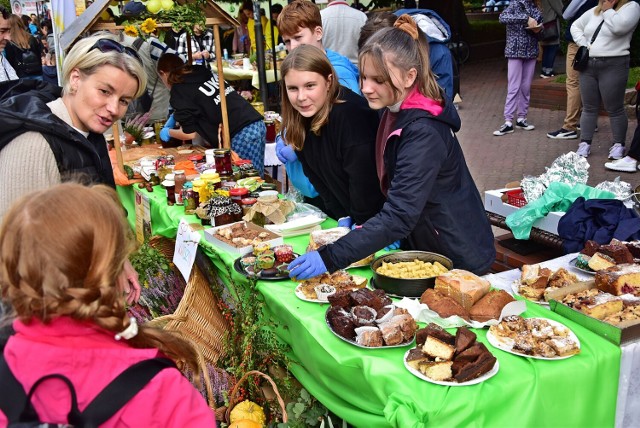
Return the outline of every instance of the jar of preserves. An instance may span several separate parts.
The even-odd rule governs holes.
[[[233,174],[231,158],[231,149],[214,149],[214,158],[216,170],[221,176],[226,175],[231,175]]]
[[[182,192],[182,200],[184,206],[185,214],[194,214],[196,209],[199,205],[199,194],[195,191],[191,182],[186,182],[183,187]]]
[[[246,197],[248,195],[249,191],[249,190],[243,187],[239,187],[237,188],[233,188],[229,190],[229,194],[231,198],[235,203],[240,204],[242,199]]]
[[[171,205],[175,204],[175,187],[174,174],[170,173],[171,174],[166,174],[165,179],[162,184],[166,191],[167,201],[168,204]]]
[[[175,202],[178,206],[183,204],[182,197],[182,188],[186,181],[186,176],[184,170],[174,170],[175,194]]]
[[[241,206],[243,211],[243,215],[246,215],[251,207],[257,202],[257,199],[252,197],[246,197],[248,198],[243,198],[241,201]]]

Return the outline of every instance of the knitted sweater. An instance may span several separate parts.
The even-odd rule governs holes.
[[[26,132],[16,138],[0,151],[0,221],[14,201],[28,193],[47,188],[61,182],[60,172],[53,152],[42,134],[35,132]],[[72,127],[72,120],[61,98],[46,104],[53,113]]]
[[[590,57],[612,57],[630,55],[630,42],[640,18],[640,5],[633,1],[624,5],[618,10],[610,9],[604,12],[599,15],[595,15],[595,8],[586,12],[574,22],[571,28],[571,33],[576,43],[580,46],[588,46],[592,37],[600,23],[604,21],[604,23],[594,42],[590,47],[589,51]]]

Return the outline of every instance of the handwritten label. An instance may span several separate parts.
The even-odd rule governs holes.
[[[196,255],[197,248],[201,237],[199,233],[193,230],[183,218],[179,224],[176,239],[173,261],[176,266],[182,274],[185,280],[188,281],[190,276],[193,265]]]

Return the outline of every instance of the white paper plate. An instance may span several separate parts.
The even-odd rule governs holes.
[[[314,303],[328,303],[328,300],[311,299],[305,296],[301,289],[303,283],[299,283],[294,291],[296,296],[301,300]],[[355,275],[351,275],[356,283],[365,282],[365,288],[367,287],[366,284],[367,279],[363,277]],[[354,291],[358,288],[355,288],[351,291]]]
[[[514,355],[536,359],[547,360],[560,360],[569,358],[579,354],[579,353],[566,356],[552,357],[553,358],[525,354],[513,351],[512,349],[513,345],[496,336],[490,331],[488,331],[486,337],[489,343],[494,347]],[[553,326],[565,328],[568,332],[568,337],[574,341],[577,345],[578,349],[581,349],[580,342],[575,333],[563,324],[554,320],[543,318],[530,318],[533,319],[541,319],[546,321]]]
[[[512,290],[515,295],[522,297],[527,301],[548,307],[550,306],[548,302],[544,300],[540,301],[532,300],[525,297],[520,294],[519,289],[521,284],[519,279],[515,280],[512,284]]]
[[[446,386],[467,386],[477,384],[482,382],[492,377],[499,372],[499,363],[497,359],[492,369],[486,373],[479,377],[468,381],[459,383],[451,381],[440,381],[434,380],[424,375],[424,374],[408,365],[406,359],[411,349],[405,353],[403,358],[404,364],[406,369],[415,376],[421,379],[431,383]]]

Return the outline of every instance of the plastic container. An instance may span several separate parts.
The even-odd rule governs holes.
[[[507,198],[507,204],[518,207],[524,207],[527,203],[522,189],[518,188],[519,189],[510,190],[506,192]]]

